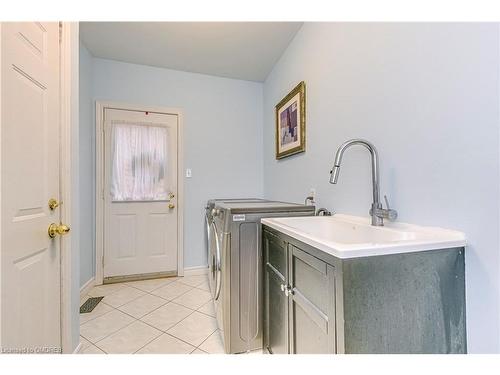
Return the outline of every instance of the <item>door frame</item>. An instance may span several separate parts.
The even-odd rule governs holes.
[[[79,142],[79,22],[61,22],[60,35],[60,135],[60,197],[62,202],[60,214],[61,222],[68,223],[73,230],[71,235],[61,237],[61,330],[61,344],[63,353],[75,353],[80,349],[79,336],[79,284],[78,277],[80,264],[79,257],[79,152],[78,146]]]
[[[103,284],[104,276],[104,219],[105,212],[104,201],[104,164],[105,160],[104,147],[104,113],[105,109],[129,110],[143,112],[151,112],[170,115],[176,115],[178,120],[177,139],[177,234],[177,276],[184,276],[184,247],[183,228],[184,206],[184,190],[183,169],[184,165],[183,138],[183,118],[181,109],[133,104],[122,103],[103,101],[96,101],[96,118],[95,139],[96,155],[95,166],[96,170],[95,175],[95,255],[95,284],[99,285]]]

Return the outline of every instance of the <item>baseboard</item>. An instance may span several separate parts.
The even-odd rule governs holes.
[[[104,277],[103,284],[123,283],[124,282],[144,280],[154,279],[168,277],[176,276],[178,272],[174,271],[169,271],[165,272],[160,272],[141,274],[135,274],[124,276],[120,276]]]
[[[197,266],[193,267],[189,267],[184,269],[184,273],[183,276],[191,276],[208,274],[208,266]],[[95,278],[93,277],[83,285],[80,289],[80,298],[82,298],[96,285],[95,282]]]
[[[83,348],[82,344],[80,341],[75,349],[72,354],[78,354]]]
[[[87,295],[90,290],[95,286],[95,278],[93,277],[85,283],[80,289],[80,299]]]
[[[184,276],[191,276],[208,274],[208,266],[195,266],[197,267],[192,267],[184,268]]]

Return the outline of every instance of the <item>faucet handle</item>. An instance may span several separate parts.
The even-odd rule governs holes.
[[[389,203],[387,197],[387,195],[384,195],[384,200],[386,204],[387,209],[390,209]]]
[[[386,195],[384,195],[384,199],[387,207],[385,210],[382,210],[386,213],[384,215],[388,220],[392,221],[394,221],[397,219],[398,215],[397,211],[390,208],[390,206]]]

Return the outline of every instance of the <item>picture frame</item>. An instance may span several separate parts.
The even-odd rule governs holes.
[[[275,107],[276,125],[276,159],[281,159],[298,153],[305,152],[306,132],[305,125],[306,127],[306,101],[305,82],[301,81],[297,86],[290,91]]]

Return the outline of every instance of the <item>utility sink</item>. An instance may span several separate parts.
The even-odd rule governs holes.
[[[464,247],[466,243],[465,235],[461,232],[433,227],[426,227],[409,224],[390,222],[381,227],[372,226],[369,218],[338,214],[332,216],[298,217],[273,218],[263,219],[261,223],[341,259],[402,253],[434,250],[458,247]]]

